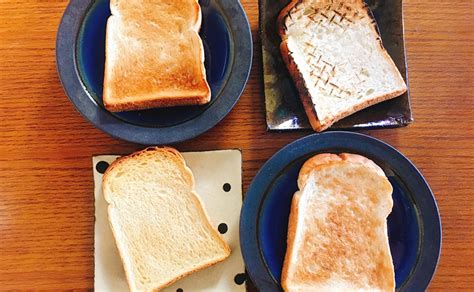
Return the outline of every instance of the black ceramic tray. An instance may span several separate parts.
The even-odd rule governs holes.
[[[268,129],[277,130],[306,129],[310,127],[296,89],[288,72],[280,56],[279,45],[281,41],[276,28],[276,19],[280,11],[292,1],[288,0],[260,0],[260,25],[262,45],[264,87],[266,103],[266,117]],[[391,56],[408,85],[408,78],[407,65],[404,44],[403,13],[403,0],[366,0],[373,13],[378,25],[385,48]],[[333,125],[332,129],[343,129],[358,128],[362,129],[375,128],[385,128],[406,126],[413,121],[408,90],[405,94],[394,99],[375,105],[348,117]]]

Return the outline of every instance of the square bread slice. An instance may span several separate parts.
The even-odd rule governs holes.
[[[108,218],[124,267],[125,272],[131,291],[151,291],[158,290],[193,272],[222,261],[230,255],[230,248],[210,222],[201,202],[194,190],[194,179],[191,170],[187,167],[183,158],[176,149],[152,147],[117,160],[107,169],[103,179],[103,193],[108,206]]]
[[[372,161],[360,155],[343,153],[339,155],[333,154],[319,154],[306,161],[300,171],[298,179],[298,189],[292,200],[288,228],[287,249],[284,261],[281,280],[284,290],[288,292],[325,291],[394,291],[395,287],[394,268],[390,251],[387,229],[387,217],[391,213],[393,202],[391,197],[393,189],[382,169]]]
[[[323,131],[337,121],[369,106],[401,95],[407,90],[405,82],[394,63],[384,48],[374,19],[369,9],[363,0],[295,0],[282,10],[278,18],[278,28],[282,41],[280,48],[283,59],[286,64],[298,90],[310,123],[315,131]]]
[[[196,0],[157,1],[147,0],[110,0],[111,15],[108,20],[106,34],[106,56],[104,78],[103,100],[105,108],[112,112],[144,109],[156,107],[166,107],[184,105],[204,104],[210,101],[211,93],[209,86],[206,80],[203,43],[198,33],[201,25],[201,8]]]

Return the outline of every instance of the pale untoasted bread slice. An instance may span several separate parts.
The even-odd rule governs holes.
[[[374,18],[363,0],[293,0],[280,14],[278,20],[278,27],[282,42],[280,47],[282,56],[296,85],[309,120],[314,130],[319,131],[325,130],[337,121],[369,106],[403,94],[407,90],[406,85],[397,68],[383,46]]]
[[[155,147],[141,151],[115,161],[103,176],[103,194],[108,204],[108,217],[124,267],[130,289],[134,291],[150,291],[162,288],[193,272],[221,261],[230,256],[230,248],[210,222],[199,198],[194,191],[194,177],[179,152],[171,148],[159,148]]]
[[[110,111],[123,111],[183,105],[205,104],[210,101],[211,92],[206,79],[203,44],[198,33],[201,23],[201,10],[197,0],[158,1],[120,0],[110,0],[110,6],[112,14],[108,19],[106,37],[106,57],[104,79],[103,101],[106,108]]]
[[[288,243],[281,280],[284,291],[393,291],[395,287],[394,271],[388,239],[386,219],[392,208],[392,187],[382,170],[372,161],[359,155],[349,154],[319,154],[308,160],[301,169],[298,180],[299,191],[295,193],[292,202],[288,228]]]

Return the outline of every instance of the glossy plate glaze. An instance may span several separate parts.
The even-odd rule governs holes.
[[[435,271],[439,258],[441,243],[441,223],[436,203],[431,190],[421,174],[413,164],[397,150],[381,141],[361,134],[345,132],[328,132],[309,136],[289,144],[273,156],[260,170],[249,187],[241,214],[240,232],[242,252],[249,275],[257,287],[262,291],[281,291],[280,278],[286,248],[287,228],[291,202],[293,195],[297,190],[297,178],[302,164],[313,155],[320,153],[338,153],[345,152],[359,154],[370,158],[383,168],[394,189],[393,194],[394,207],[388,219],[388,228],[390,247],[394,263],[397,291],[425,291]]]
[[[65,11],[58,31],[56,49],[57,65],[61,81],[68,96],[80,113],[97,127],[113,136],[133,142],[144,144],[167,144],[183,141],[194,137],[210,129],[227,115],[240,97],[248,78],[252,60],[252,40],[248,21],[239,1],[225,0],[207,0],[199,1],[202,9],[202,24],[200,34],[205,48],[205,63],[207,78],[212,94],[210,103],[202,106],[193,106],[114,113],[108,112],[103,105],[102,98],[105,52],[105,40],[106,22],[110,15],[109,0],[72,0]]]

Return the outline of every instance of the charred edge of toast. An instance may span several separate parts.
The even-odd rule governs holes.
[[[284,8],[280,13],[277,19],[278,32],[281,38],[280,50],[283,60],[287,67],[296,87],[310,123],[313,129],[318,132],[324,130],[317,117],[317,114],[310,95],[306,82],[301,73],[292,55],[293,53],[288,48],[286,41],[286,33],[287,27],[286,22],[293,9],[302,4],[303,0],[294,0]]]
[[[308,118],[311,125],[314,130],[319,132],[324,130],[325,128],[323,127],[318,119],[316,110],[312,101],[307,84],[292,55],[293,53],[288,49],[287,42],[283,41],[280,47],[281,53],[284,61],[299,93],[300,99],[306,112]]]
[[[303,2],[303,0],[292,0],[292,2],[282,9],[277,18],[277,30],[281,38],[283,39],[286,34],[287,27],[286,22],[289,17],[291,20],[290,15],[293,9]]]

